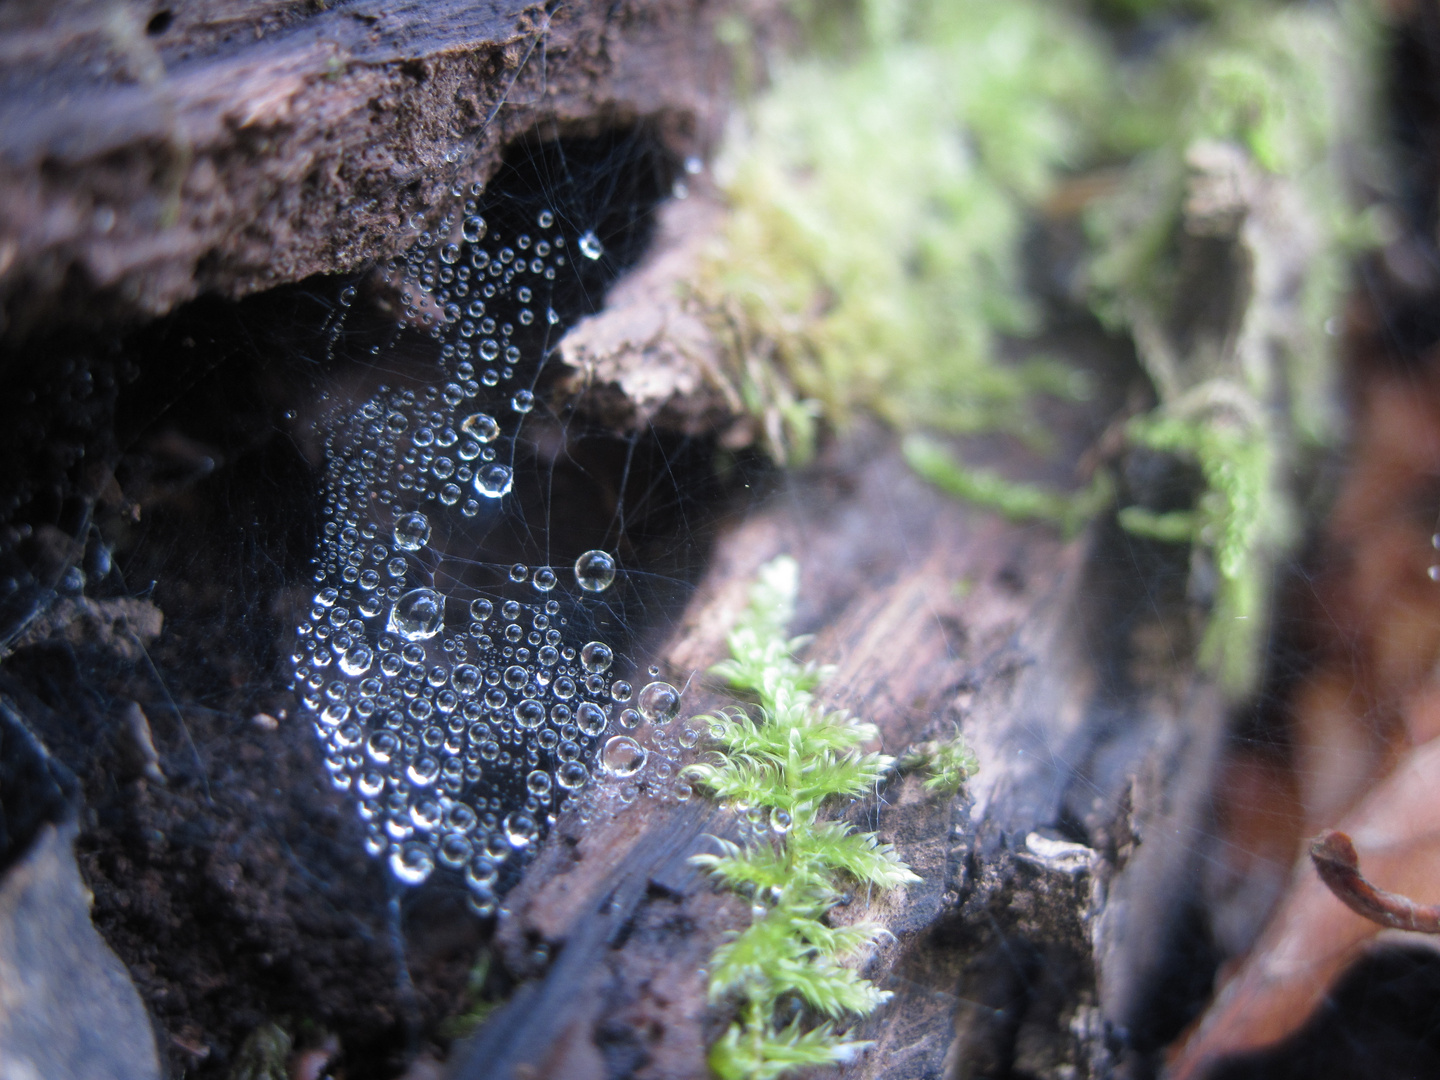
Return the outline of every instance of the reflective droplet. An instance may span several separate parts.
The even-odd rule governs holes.
[[[477,622],[484,622],[489,619],[493,611],[493,606],[490,600],[483,598],[476,598],[469,606],[470,617]]]
[[[537,769],[530,772],[526,778],[526,786],[530,794],[540,797],[548,796],[552,787],[552,780],[549,774],[543,770]]]
[[[584,645],[580,651],[580,661],[586,672],[593,674],[603,672],[609,668],[613,661],[613,652],[608,645],[599,641],[591,641]]]
[[[556,780],[561,787],[570,790],[578,789],[584,786],[589,778],[589,772],[584,764],[577,760],[564,761],[557,771]]]
[[[484,218],[478,215],[472,215],[465,218],[461,228],[462,236],[468,243],[475,243],[483,239],[488,231],[488,225]]]
[[[472,856],[473,848],[468,838],[460,833],[447,833],[440,842],[437,849],[440,861],[447,866],[453,869],[457,869],[466,865]]]
[[[457,692],[465,696],[473,695],[480,685],[481,675],[478,669],[474,665],[466,664],[459,664],[455,669],[451,676],[452,685]]]
[[[539,837],[539,828],[534,819],[525,813],[511,813],[506,816],[503,822],[503,827],[506,839],[513,848],[520,849],[528,846]]]
[[[525,581],[529,573],[528,567],[522,563],[515,563],[509,570],[510,581],[517,583]],[[512,620],[519,615],[518,604],[506,604],[505,617]]]
[[[792,817],[790,813],[779,808],[773,808],[770,814],[770,827],[773,832],[779,835],[784,835],[790,830],[792,823]]]
[[[462,431],[481,443],[491,443],[500,435],[500,428],[498,424],[488,413],[475,413],[465,418],[460,425]]]
[[[511,404],[514,411],[522,414],[531,412],[535,403],[534,395],[530,390],[522,389],[515,392],[512,398]]]
[[[607,740],[600,757],[600,764],[609,775],[623,778],[633,776],[643,768],[648,755],[635,739],[623,735],[616,735]]]
[[[540,702],[533,699],[524,699],[513,708],[513,714],[516,721],[520,726],[528,730],[538,728],[545,718],[545,708]]]
[[[404,550],[416,550],[424,546],[429,540],[431,528],[428,518],[421,512],[411,512],[401,515],[396,521],[393,532],[396,546]]]
[[[553,570],[547,567],[537,568],[534,573],[532,581],[535,588],[543,592],[549,592],[554,588],[558,580]]]
[[[593,737],[601,733],[605,728],[607,719],[603,709],[591,702],[584,702],[575,709],[574,719],[575,723],[585,735]]]
[[[498,498],[508,493],[511,489],[513,481],[512,471],[508,466],[496,463],[490,463],[481,467],[476,473],[474,484],[480,494],[490,498]]]
[[[608,588],[613,582],[616,575],[616,564],[614,558],[608,553],[602,550],[592,550],[584,553],[576,561],[574,570],[577,581],[581,588],[590,592],[599,592]]]
[[[407,641],[417,641],[432,638],[442,630],[444,625],[444,598],[440,593],[428,588],[418,588],[402,595],[392,607],[387,628]]]
[[[340,668],[348,675],[354,677],[362,674],[369,669],[373,661],[373,651],[367,646],[362,645],[354,648],[341,657],[339,664]]]
[[[632,694],[632,688],[630,683],[624,680],[617,680],[611,684],[610,693],[612,700],[623,703],[629,700]]]
[[[638,711],[632,708],[621,710],[617,718],[620,725],[628,729],[632,730],[638,727],[642,721],[642,717]]]
[[[429,846],[416,840],[402,845],[392,853],[389,861],[391,869],[396,878],[406,885],[417,885],[424,882],[430,875],[435,867]]]
[[[537,223],[541,229],[545,229],[550,228],[554,222],[554,215],[551,210],[546,209],[541,211],[537,217]]]
[[[604,251],[603,245],[594,231],[590,230],[583,234],[579,241],[581,253],[587,258],[593,260],[599,259]]]
[[[637,698],[637,707],[644,717],[653,723],[666,724],[677,715],[680,707],[680,693],[674,686],[666,682],[658,681],[647,684],[640,692]]]

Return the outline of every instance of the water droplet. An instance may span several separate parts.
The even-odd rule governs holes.
[[[491,443],[500,435],[500,427],[493,417],[483,412],[467,416],[461,423],[461,430],[481,443]]]
[[[467,837],[459,833],[447,833],[441,840],[437,850],[440,861],[452,869],[457,869],[468,864],[473,852],[472,845]]]
[[[770,827],[773,832],[779,835],[784,835],[790,830],[792,823],[792,817],[790,813],[779,808],[773,808],[770,814]]]
[[[599,259],[604,252],[603,245],[594,231],[590,230],[583,234],[579,241],[581,253],[589,259],[594,260]]]
[[[397,879],[408,885],[417,885],[424,882],[430,875],[435,867],[429,846],[419,841],[411,841],[402,845],[392,852],[389,862],[392,871]]]
[[[554,571],[547,567],[537,569],[534,573],[532,581],[535,588],[543,592],[549,592],[554,588],[558,580]]]
[[[488,230],[488,225],[484,218],[478,215],[472,215],[465,218],[461,228],[462,236],[468,243],[476,243],[484,238]]]
[[[339,661],[340,669],[350,676],[356,677],[368,670],[372,663],[374,655],[372,650],[367,646],[362,645],[349,650]]]
[[[444,625],[444,597],[434,590],[427,588],[418,588],[404,594],[397,600],[391,610],[387,628],[407,641],[417,641],[432,638],[442,630]]]
[[[631,730],[637,728],[643,719],[637,710],[631,708],[620,711],[617,720],[621,726]]]
[[[644,748],[634,739],[623,735],[616,735],[607,740],[600,756],[600,764],[609,775],[623,778],[633,776],[643,768],[648,755]]]
[[[526,778],[526,787],[531,794],[541,798],[549,795],[552,787],[552,780],[549,774],[543,770],[537,769],[531,771]]]
[[[602,550],[592,550],[584,553],[576,561],[574,569],[577,582],[584,591],[593,592],[605,591],[613,582],[616,574],[616,564],[614,558],[608,553]]]
[[[653,723],[666,724],[677,715],[680,707],[680,693],[674,686],[666,682],[658,681],[647,684],[640,692],[637,699],[637,706],[644,717]]]
[[[522,727],[528,730],[533,730],[539,727],[545,718],[545,708],[540,702],[533,699],[524,699],[514,707],[513,714],[517,723]]]
[[[473,600],[469,606],[469,610],[472,620],[482,623],[489,619],[493,611],[493,606],[490,600],[482,597]]]
[[[592,737],[598,735],[604,730],[607,720],[604,710],[599,706],[591,702],[584,702],[576,708],[574,718],[575,723],[584,734]]]
[[[514,849],[523,849],[538,839],[539,833],[538,825],[532,817],[523,813],[511,813],[506,816],[503,822],[503,827],[506,839]]]
[[[511,490],[513,479],[512,470],[508,466],[496,463],[489,463],[477,470],[474,482],[475,487],[481,495],[491,498],[500,498]]]
[[[481,675],[478,669],[474,665],[466,664],[461,664],[456,667],[451,677],[452,684],[457,692],[464,696],[472,696],[478,689],[481,682]]]
[[[554,222],[554,215],[551,210],[545,209],[540,212],[537,217],[537,223],[541,229],[550,228]]]
[[[339,293],[339,303],[346,308],[352,305],[356,296],[356,290],[354,286],[348,286]]]
[[[522,389],[516,391],[512,398],[511,404],[514,411],[524,414],[532,411],[535,403],[534,395],[530,390]]]
[[[520,583],[526,580],[529,572],[528,567],[522,563],[516,563],[509,569],[509,577],[512,582]],[[519,616],[519,606],[512,601],[505,606],[504,613],[506,618],[512,620]]]
[[[1428,568],[1427,573],[1429,577],[1432,581],[1440,582],[1440,565],[1433,565]]]
[[[585,765],[578,760],[564,761],[557,771],[556,780],[561,787],[570,790],[578,789],[584,786],[589,778],[589,772]]]
[[[401,515],[396,521],[393,532],[396,546],[404,550],[417,550],[423,547],[429,540],[431,528],[428,518],[421,512],[411,512]]]
[[[586,671],[593,674],[603,672],[609,668],[613,661],[613,651],[604,642],[592,641],[584,645],[579,653],[582,665]]]

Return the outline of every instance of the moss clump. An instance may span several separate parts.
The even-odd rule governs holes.
[[[968,746],[957,724],[951,737],[926,741],[914,745],[901,756],[896,765],[903,770],[929,773],[923,785],[928,794],[947,798],[956,795],[967,780],[979,770],[979,759]]]
[[[826,918],[850,882],[887,889],[919,880],[888,846],[842,822],[821,820],[828,801],[869,793],[894,762],[889,756],[861,751],[862,744],[877,737],[874,727],[818,705],[811,694],[824,672],[793,659],[804,640],[786,637],[798,583],[798,566],[785,555],[763,567],[747,608],[727,638],[731,656],[712,670],[732,688],[755,697],[755,714],[740,708],[708,718],[716,751],[713,760],[691,766],[687,772],[714,795],[761,822],[767,836],[744,846],[721,839],[719,853],[698,856],[693,860],[752,901],[752,924],[717,950],[711,962],[710,1000],[733,1005],[738,1017],[712,1049],[709,1064],[725,1080],[781,1077],[797,1067],[849,1061],[867,1044],[843,1038],[836,1024],[871,1012],[890,996],[860,976],[852,965],[885,931],[868,919],[837,927]],[[776,1016],[784,1001],[802,1003],[802,1015],[785,1025]]]
[[[1096,115],[1109,88],[1097,36],[1064,5],[1026,0],[905,0],[865,4],[842,38],[850,47],[776,62],[772,84],[738,120],[717,168],[732,210],[722,246],[704,272],[697,291],[732,348],[732,373],[748,406],[761,417],[767,443],[779,459],[801,460],[812,448],[818,418],[842,427],[857,409],[873,412],[903,428],[926,426],[962,431],[1023,422],[1026,398],[1037,389],[1069,392],[1071,374],[1049,362],[1003,367],[993,362],[997,336],[1034,330],[1038,316],[1021,287],[1020,241],[1028,215],[1050,190],[1056,171],[1076,163],[1087,141],[1085,117]]]

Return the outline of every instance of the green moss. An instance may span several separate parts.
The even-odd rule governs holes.
[[[902,770],[924,772],[929,774],[923,785],[926,791],[932,795],[948,798],[958,793],[966,781],[979,770],[979,760],[967,744],[957,724],[951,738],[931,740],[914,745],[901,756],[897,763]]]
[[[1099,471],[1087,490],[1076,493],[1064,493],[1038,485],[1009,481],[993,472],[964,465],[950,450],[936,440],[913,434],[902,443],[905,459],[920,476],[950,494],[996,511],[1012,521],[1041,521],[1056,524],[1067,537],[1076,534],[1096,514],[1109,507],[1114,498],[1114,484],[1108,473]]]
[[[749,407],[763,418],[768,443],[778,458],[800,459],[813,446],[818,418],[842,428],[858,409],[875,413],[901,427],[932,426],[964,431],[1024,422],[1026,398],[1036,389],[1066,388],[1069,374],[1048,361],[1005,367],[992,362],[998,335],[1028,333],[1038,320],[1021,287],[1020,241],[1027,215],[1049,191],[1056,171],[1077,161],[1086,140],[1084,118],[1098,112],[1108,84],[1095,35],[1062,4],[1005,0],[910,0],[863,5],[845,40],[852,44],[843,57],[828,54],[776,61],[772,84],[737,123],[717,168],[732,210],[722,248],[708,266],[697,290],[732,349],[732,373]]]
[[[696,856],[694,861],[752,901],[751,925],[720,947],[712,958],[709,987],[711,1001],[734,1006],[738,1017],[712,1049],[709,1064],[723,1080],[780,1077],[799,1066],[847,1062],[867,1044],[843,1038],[839,1024],[874,1010],[890,996],[857,974],[853,961],[870,949],[885,931],[869,919],[834,927],[826,917],[849,883],[889,888],[919,880],[887,844],[822,816],[830,800],[868,794],[894,762],[886,755],[862,752],[862,744],[877,737],[873,726],[818,706],[811,692],[826,672],[793,659],[804,640],[785,637],[798,585],[798,566],[786,555],[764,566],[746,608],[727,638],[731,655],[711,672],[756,701],[755,715],[741,707],[708,718],[715,752],[687,772],[717,798],[759,820],[766,836],[744,845],[718,839],[719,853]],[[807,1016],[782,1025],[776,1016],[784,1001],[802,1002]]]

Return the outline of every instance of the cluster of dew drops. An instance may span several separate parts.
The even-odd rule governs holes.
[[[463,873],[473,910],[493,914],[505,867],[522,861],[598,770],[614,780],[628,799],[654,748],[661,780],[673,774],[676,752],[663,727],[680,711],[680,693],[669,683],[653,680],[637,691],[618,673],[613,648],[601,640],[570,640],[560,595],[572,604],[597,599],[617,578],[616,559],[603,549],[585,552],[569,567],[502,567],[497,588],[442,591],[436,584],[432,530],[449,520],[503,512],[514,483],[513,450],[517,429],[535,405],[531,379],[541,358],[523,355],[524,327],[560,324],[549,298],[570,250],[550,210],[539,212],[533,233],[496,237],[478,212],[476,184],[458,216],[446,217],[390,268],[404,294],[404,327],[426,326],[438,353],[437,377],[421,390],[381,387],[359,407],[338,405],[322,423],[326,452],[323,522],[315,563],[313,604],[297,628],[292,659],[296,694],[322,745],[332,784],[352,796],[366,831],[366,846],[403,884],[423,883],[439,865]],[[575,243],[583,258],[598,259],[604,250],[593,232]],[[628,733],[646,723],[661,736],[649,751]],[[344,290],[341,305],[354,304],[354,289]]]

